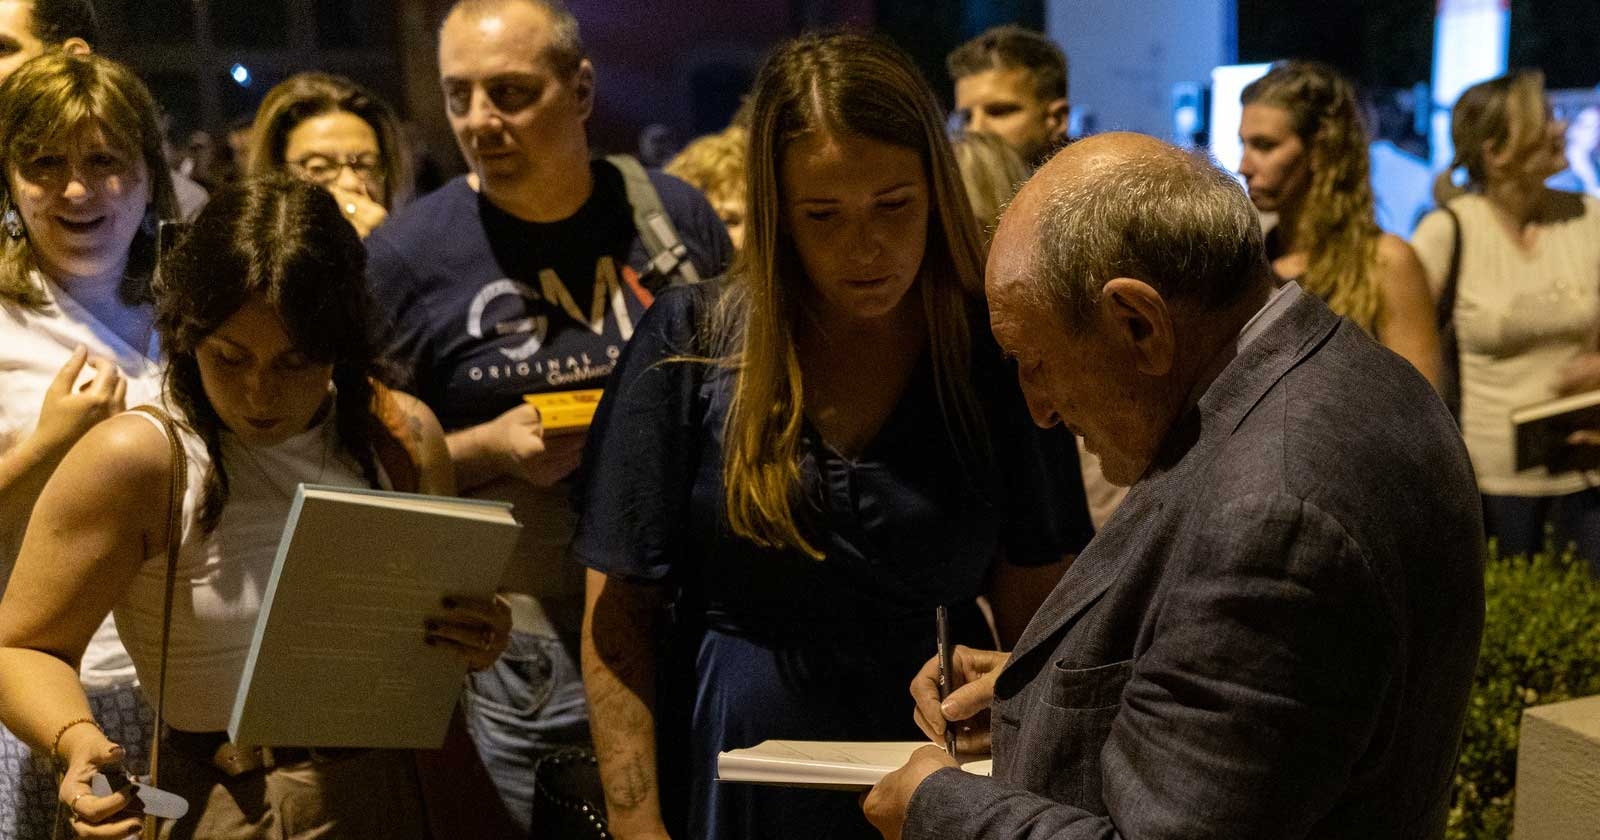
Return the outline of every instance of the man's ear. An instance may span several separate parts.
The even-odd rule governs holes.
[[[585,57],[580,63],[574,77],[573,87],[584,121],[592,115],[594,103],[595,83],[594,69],[591,61]]]
[[[1172,369],[1176,352],[1176,340],[1173,322],[1168,306],[1157,290],[1143,281],[1130,278],[1115,278],[1104,285],[1097,305],[1103,326],[1110,330],[1115,342],[1134,358],[1137,371],[1148,376],[1159,377],[1167,375]]]
[[[72,37],[63,41],[60,47],[64,52],[74,55],[88,55],[92,53],[92,48],[88,42],[80,37]]]
[[[1066,142],[1070,115],[1070,105],[1068,99],[1064,97],[1050,101],[1046,106],[1046,121],[1049,128],[1049,139],[1053,146],[1060,146]]]

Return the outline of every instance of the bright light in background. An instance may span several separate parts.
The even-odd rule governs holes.
[[[1242,113],[1240,98],[1244,87],[1269,72],[1271,63],[1218,66],[1211,71],[1210,151],[1220,165],[1229,172],[1236,174],[1242,158],[1242,146],[1238,134]]]
[[[1201,111],[1204,100],[1204,92],[1199,82],[1180,82],[1172,86],[1173,141],[1187,147],[1194,145],[1194,136],[1205,127]]]
[[[1453,146],[1450,139],[1450,110],[1462,91],[1473,84],[1502,74],[1506,71],[1510,25],[1509,0],[1438,0],[1436,26],[1432,93],[1433,107],[1430,142],[1433,165],[1439,169],[1447,167],[1453,155]]]
[[[235,63],[230,70],[230,75],[235,82],[242,87],[248,87],[251,82],[251,75],[249,70],[243,64]]]

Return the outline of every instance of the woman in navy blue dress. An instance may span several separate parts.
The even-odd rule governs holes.
[[[754,95],[747,247],[730,281],[666,290],[642,320],[618,364],[588,440],[582,516],[573,550],[590,571],[582,660],[612,831],[620,838],[875,838],[852,794],[716,783],[716,754],[769,739],[919,740],[906,686],[934,648],[934,607],[950,605],[958,642],[993,641],[975,598],[988,594],[1003,637],[1019,631],[1054,579],[1018,570],[1058,563],[1081,548],[1091,534],[1071,435],[1033,425],[1011,369],[992,343],[981,298],[981,246],[931,91],[904,53],[878,39],[840,35],[799,39],[780,48],[759,74]]]

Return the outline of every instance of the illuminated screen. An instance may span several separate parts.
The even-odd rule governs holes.
[[[1441,169],[1448,164],[1453,154],[1449,133],[1449,110],[1464,89],[1476,83],[1502,74],[1506,71],[1510,24],[1509,0],[1439,0],[1436,24],[1433,81],[1434,110],[1431,141],[1433,164]]]
[[[1271,63],[1218,66],[1211,71],[1210,152],[1227,171],[1236,173],[1242,157],[1242,147],[1238,135],[1242,109],[1240,98],[1243,88],[1270,70]]]

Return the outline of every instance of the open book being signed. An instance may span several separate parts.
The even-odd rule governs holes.
[[[916,750],[930,744],[925,741],[889,742],[836,742],[768,740],[754,747],[723,752],[718,755],[718,780],[724,782],[741,782],[797,787],[845,790],[864,790],[872,787],[884,776],[902,767]],[[959,760],[965,771],[984,776],[991,775],[992,760],[986,756],[961,756]]]

